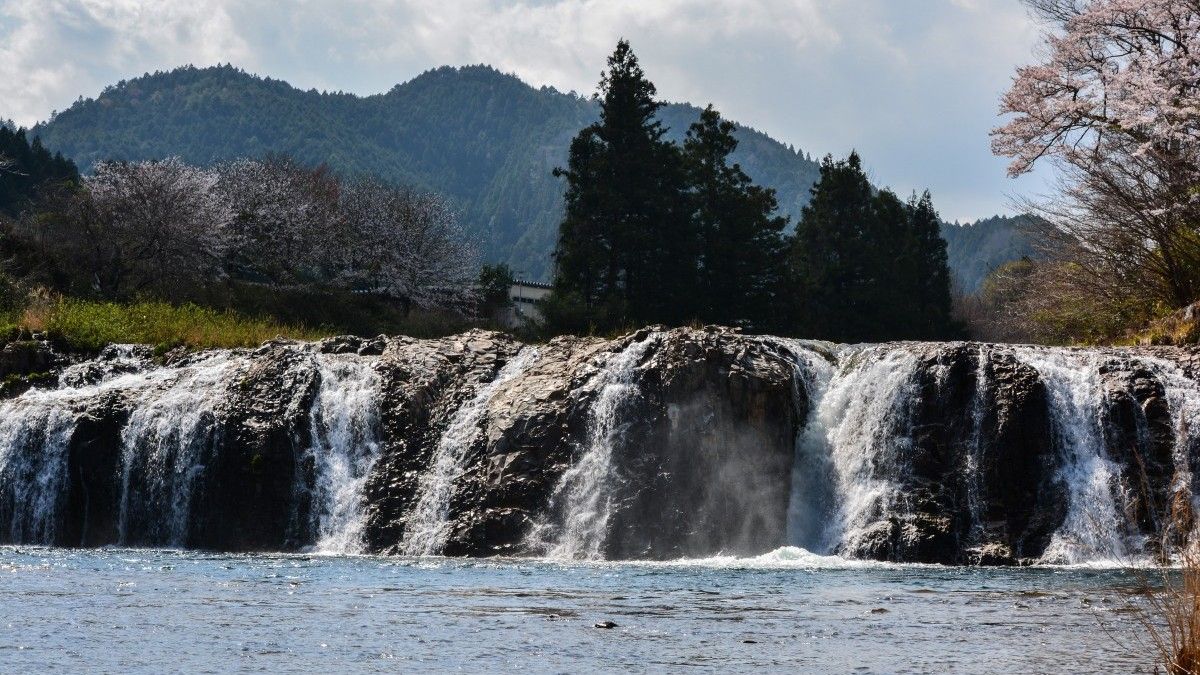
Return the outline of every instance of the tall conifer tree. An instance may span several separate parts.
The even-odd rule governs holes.
[[[940,238],[940,222],[928,193],[906,204],[889,190],[874,191],[863,171],[859,156],[853,152],[847,160],[835,161],[829,156],[822,162],[821,175],[797,227],[789,260],[793,302],[790,331],[806,336],[847,341],[868,341],[954,337],[958,333],[950,318],[949,274],[944,241]]]
[[[647,80],[628,42],[620,41],[600,82],[601,120],[581,131],[571,144],[568,167],[555,172],[567,178],[566,209],[555,254],[556,266],[555,293],[546,308],[550,320],[575,331],[587,327],[603,330],[650,321],[678,322],[685,318],[690,308],[687,298],[694,294],[694,278],[696,237],[683,200],[683,167],[678,147],[662,139],[665,131],[655,116],[660,106],[654,85]]]
[[[756,186],[738,164],[730,164],[729,158],[737,146],[733,123],[723,119],[710,105],[689,129],[684,146],[685,163],[700,251],[695,312],[704,321],[764,330],[775,325],[773,306],[782,270],[784,244],[781,234],[787,219],[775,215],[777,201],[773,190]]]

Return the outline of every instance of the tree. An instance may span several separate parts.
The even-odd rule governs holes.
[[[567,167],[554,173],[567,179],[565,218],[561,224],[556,252],[555,305],[580,304],[595,328],[609,329],[630,323],[651,321],[680,322],[693,308],[698,240],[686,209],[682,160],[677,146],[663,140],[664,129],[655,116],[662,104],[655,100],[655,86],[647,80],[628,42],[621,40],[610,59],[600,84],[601,106],[600,121],[583,129],[572,142]]]
[[[52,154],[43,147],[39,139],[28,140],[24,131],[0,123],[0,215],[16,216],[19,212],[36,203],[46,190],[53,190],[60,186],[78,184],[79,175],[74,163],[58,154]]]
[[[477,300],[476,278],[477,262],[475,251],[458,226],[456,215],[442,197],[388,185],[375,179],[361,178],[344,185],[339,206],[339,222],[327,253],[335,265],[338,284],[351,289],[384,296],[398,301],[406,313],[413,308],[470,311]]]
[[[828,155],[822,162],[820,179],[812,188],[810,202],[803,210],[793,238],[790,259],[795,306],[790,322],[794,330],[808,337],[836,339],[854,338],[869,339],[876,309],[872,296],[877,289],[872,247],[876,226],[872,187],[861,167],[861,161],[857,153],[851,153],[847,160],[835,161]]]
[[[1044,291],[1065,294],[1081,299],[1102,299],[1100,310],[1141,305],[1145,312],[1187,305],[1200,294],[1200,202],[1196,198],[1200,180],[1200,39],[1200,3],[1191,0],[1027,0],[1049,29],[1042,61],[1019,69],[1010,90],[1003,97],[1001,111],[1012,118],[993,132],[993,151],[1011,158],[1010,175],[1025,173],[1040,161],[1050,161],[1059,168],[1062,176],[1056,198],[1028,206],[1042,217],[1036,244],[1054,278]]]
[[[761,329],[775,324],[773,307],[781,282],[784,246],[782,232],[788,220],[775,215],[777,204],[774,191],[754,185],[739,165],[729,163],[730,156],[737,147],[733,123],[722,119],[717,111],[710,105],[689,129],[683,151],[693,219],[699,236],[699,262],[696,313],[703,321]]]
[[[226,267],[230,274],[238,278],[280,286],[320,280],[324,247],[322,243],[328,238],[336,217],[340,182],[323,166],[309,170],[288,157],[272,156],[264,160],[244,159],[220,165],[218,189],[233,211],[233,217],[229,225]]]
[[[495,265],[485,264],[481,267],[478,277],[479,298],[481,315],[490,317],[497,312],[508,307],[513,303],[510,297],[511,289],[516,280],[513,272],[508,265],[501,263]]]
[[[942,222],[933,204],[931,194],[926,190],[919,198],[914,194],[907,205],[909,237],[911,243],[912,303],[916,306],[912,311],[911,328],[904,337],[930,339],[945,338],[961,331],[961,327],[955,325],[952,316],[951,277],[948,264],[947,244],[941,236]]]
[[[846,341],[875,341],[893,339],[934,339],[954,336],[959,331],[950,319],[950,283],[945,244],[938,233],[940,222],[928,193],[905,203],[889,190],[873,190],[855,152],[845,160],[835,161],[829,156],[822,163],[821,176],[797,226],[789,258],[792,304],[789,330],[805,336]]]
[[[127,298],[147,291],[171,299],[192,296],[198,288],[221,278],[227,224],[232,216],[227,204],[215,189],[218,179],[216,172],[191,167],[172,157],[163,161],[101,163],[84,183],[85,188],[58,214],[40,220],[40,235],[67,258],[63,265],[77,275],[83,275],[93,291],[107,298]]]

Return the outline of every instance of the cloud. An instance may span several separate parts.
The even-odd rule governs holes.
[[[617,38],[629,38],[663,98],[715,104],[723,113],[818,155],[859,149],[878,180],[904,191],[929,187],[948,218],[988,214],[1004,208],[1004,193],[1015,185],[1003,178],[1003,162],[990,156],[986,133],[995,123],[996,101],[1018,63],[1028,60],[1037,32],[1019,3],[1010,0],[291,0],[0,0],[0,114],[28,125],[119,80],[188,63],[202,66],[227,61],[256,73],[285,79],[300,87],[376,93],[436,65],[491,64],[535,84],[590,93]]]

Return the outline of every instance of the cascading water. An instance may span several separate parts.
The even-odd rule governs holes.
[[[237,379],[237,374],[248,366],[248,360],[229,352],[213,352],[184,367],[160,369],[148,372],[146,386],[128,389],[132,412],[121,434],[121,495],[118,530],[120,543],[127,545],[153,545],[186,546],[193,493],[198,479],[205,468],[205,454],[211,451],[218,410],[227,397],[227,387]]]
[[[1041,559],[1046,562],[1074,564],[1104,559],[1127,561],[1141,549],[1129,536],[1124,506],[1117,501],[1120,467],[1108,457],[1103,437],[1104,383],[1100,373],[1101,358],[1098,354],[1061,349],[1019,347],[1014,349],[1019,360],[1037,370],[1047,390],[1048,409],[1062,463],[1059,476],[1068,489],[1068,506],[1065,520],[1053,537]]]
[[[513,359],[502,368],[493,380],[481,387],[474,397],[458,409],[441,438],[432,458],[430,467],[419,484],[417,501],[408,518],[400,550],[407,555],[435,555],[441,552],[449,533],[450,504],[456,482],[465,470],[465,461],[468,453],[481,431],[481,424],[485,419],[488,403],[499,389],[525,371],[537,358],[538,348],[524,347]]]
[[[1195,380],[1196,353],[1186,350],[1078,350],[1024,346],[918,343],[850,346],[687,330],[655,333],[609,352],[587,340],[521,350],[467,401],[438,419],[467,358],[494,366],[486,347],[461,357],[454,349],[401,340],[388,355],[323,354],[328,345],[274,343],[262,349],[205,352],[157,366],[146,348],[121,345],[62,371],[57,388],[32,390],[0,402],[0,541],[10,543],[302,549],[354,554],[375,546],[417,555],[442,553],[459,523],[474,527],[455,550],[506,552],[519,547],[559,559],[598,559],[607,554],[659,556],[791,546],[822,554],[910,561],[1092,563],[1156,555],[1155,538],[1174,525],[1191,532],[1194,471],[1200,459],[1200,388]],[[514,399],[513,427],[490,423],[497,395],[508,385],[526,389],[535,395]],[[480,510],[460,514],[455,497],[467,474]],[[761,513],[764,534],[746,546],[741,525]],[[788,380],[780,356],[792,362],[790,402],[803,419],[787,418]],[[646,527],[665,515],[674,529]],[[645,448],[630,430],[649,433]],[[740,489],[761,491],[739,501]]]
[[[909,424],[912,404],[917,393],[913,378],[918,360],[908,349],[873,345],[846,355],[817,406],[817,416],[828,445],[838,494],[838,509],[828,523],[816,552],[832,551],[840,546],[854,550],[859,542],[870,535],[872,528],[892,514],[898,497],[897,476],[904,468],[897,460],[911,443]]]
[[[986,447],[986,440],[984,436],[984,426],[989,398],[989,386],[988,365],[990,354],[987,345],[978,345],[974,390],[971,403],[971,429],[965,469],[966,483],[966,495],[970,521],[969,542],[979,543],[984,535],[982,492],[982,477],[983,457]]]
[[[67,479],[67,451],[77,414],[62,392],[40,392],[0,404],[0,524],[7,524],[9,540],[20,542],[53,543],[55,539],[63,486]]]
[[[1194,461],[1200,454],[1200,392],[1195,381],[1189,378],[1178,365],[1160,358],[1140,357],[1140,362],[1149,368],[1163,388],[1173,422],[1174,441],[1172,454],[1173,476],[1169,490],[1172,498],[1177,498],[1190,506],[1191,513],[1200,513],[1200,500],[1194,488]],[[1177,532],[1187,527],[1186,521],[1191,519],[1192,514],[1167,513],[1172,520],[1181,520],[1185,522],[1172,522],[1166,525]],[[1196,531],[1191,534],[1195,546]]]
[[[806,418],[796,437],[788,512],[787,532],[789,544],[810,551],[824,551],[827,547],[828,523],[836,508],[837,495],[833,489],[834,467],[830,455],[826,429],[819,413],[819,404],[824,398],[834,374],[838,347],[829,344],[812,343],[800,340],[775,338],[770,341],[782,347],[790,356],[793,364],[793,396],[798,400],[808,400],[808,408]]]
[[[633,342],[606,363],[598,384],[598,393],[591,407],[588,436],[580,458],[563,475],[555,488],[550,501],[550,519],[533,527],[528,540],[529,548],[557,559],[600,559],[607,534],[615,480],[613,461],[614,445],[622,441],[627,422],[621,418],[629,404],[640,394],[635,381],[639,366],[650,349],[659,343],[661,335],[656,333],[639,342]]]
[[[307,496],[309,529],[315,534],[315,550],[324,553],[361,553],[365,521],[364,486],[380,454],[380,412],[378,401],[381,394],[381,379],[376,369],[377,358],[322,354],[317,357],[320,381],[310,416],[310,442],[305,454],[313,469],[311,489]],[[309,491],[309,484],[299,479],[297,491]]]

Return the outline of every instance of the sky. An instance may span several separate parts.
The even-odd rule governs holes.
[[[30,126],[119,80],[187,64],[198,66],[227,63],[301,87],[373,95],[440,65],[489,64],[533,84],[589,94],[594,91],[606,58],[620,37],[628,38],[663,99],[715,105],[724,115],[818,156],[858,150],[873,180],[902,194],[929,188],[944,219],[966,221],[1012,210],[1013,197],[1041,192],[1049,176],[1045,171],[1016,180],[1005,177],[1005,160],[990,154],[988,131],[998,124],[998,101],[1019,65],[1033,61],[1041,31],[1018,0],[0,0],[0,115]]]

